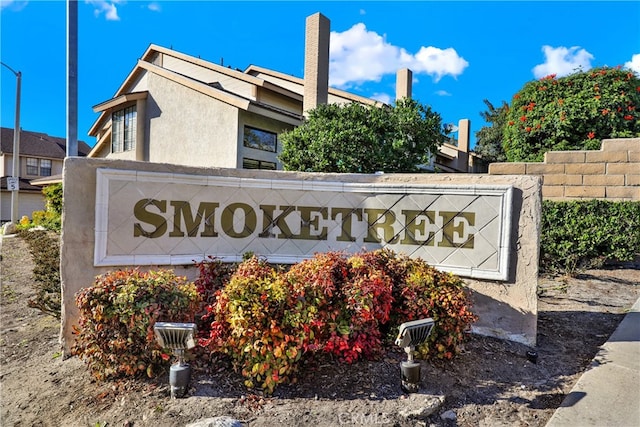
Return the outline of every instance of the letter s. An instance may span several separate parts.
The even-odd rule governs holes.
[[[140,223],[134,223],[134,237],[143,236],[149,238],[155,238],[160,237],[167,231],[167,223],[165,218],[161,215],[155,213],[149,212],[146,208],[150,205],[157,207],[162,213],[166,213],[166,200],[142,199],[135,204],[134,211],[135,218],[145,223],[155,226],[154,230],[149,232],[144,230]]]

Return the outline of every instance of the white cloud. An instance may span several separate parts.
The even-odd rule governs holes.
[[[122,1],[119,0],[86,0],[85,2],[94,6],[94,15],[97,17],[104,13],[106,20],[116,21],[120,20],[120,19],[116,5]]]
[[[640,54],[633,54],[632,57],[631,61],[626,62],[624,66],[629,69],[640,75]]]
[[[452,96],[452,94],[444,90],[439,90],[435,92],[436,95],[441,96]]]
[[[389,94],[383,93],[375,93],[371,98],[375,100],[379,101],[385,104],[390,104],[394,100],[393,99]]]
[[[388,43],[384,37],[372,31],[368,31],[363,23],[359,23],[341,33],[331,31],[330,54],[330,69],[329,73],[330,85],[344,88],[368,81],[379,82],[384,75],[396,73],[398,69],[405,68],[412,69],[413,73],[430,75],[436,82],[446,75],[456,77],[461,74],[469,64],[452,48],[442,49],[434,47],[421,47],[416,54],[411,54],[403,48]]]
[[[7,0],[0,0],[0,9],[3,10],[5,9],[13,11],[18,12],[25,8],[27,6],[28,2],[29,1]]]
[[[159,12],[161,11],[161,7],[159,3],[155,2],[153,2],[148,5],[148,9],[155,12]]]
[[[455,77],[462,74],[464,70],[469,64],[464,58],[460,57],[454,48],[440,49],[432,46],[426,47],[423,46],[415,56],[414,64],[409,66],[416,72],[422,72],[434,76],[436,81],[440,80],[443,76],[448,75]]]
[[[556,48],[546,45],[541,48],[545,56],[545,62],[534,67],[532,71],[536,78],[541,78],[551,74],[555,74],[559,77],[568,75],[580,70],[585,71],[592,69],[591,62],[594,58],[592,54],[578,46],[569,48],[560,46]]]

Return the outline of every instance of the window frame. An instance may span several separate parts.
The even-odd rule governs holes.
[[[31,157],[27,157],[26,160],[26,175],[29,176],[39,176],[39,159],[37,158]]]
[[[38,176],[51,176],[52,174],[52,167],[53,165],[51,160],[49,159],[40,159],[40,164],[39,169],[40,175]],[[48,163],[48,167],[44,165]]]
[[[243,169],[250,170],[277,170],[277,164],[274,162],[243,157]],[[247,163],[248,162],[255,162],[257,166],[258,167],[246,167]],[[273,166],[268,168],[263,167],[263,165],[266,165]]]
[[[245,147],[263,151],[276,153],[278,145],[278,134],[275,132],[263,129],[248,125],[244,125],[243,134],[243,146]],[[248,131],[256,134],[258,141],[257,143],[251,143],[248,139],[247,135]],[[263,143],[263,139],[260,137],[259,133],[266,134],[273,137],[273,141],[271,142]]]
[[[111,153],[122,153],[135,150],[137,141],[137,108],[136,104],[132,104],[112,112],[112,125],[111,148]]]
[[[25,172],[26,176],[52,176],[53,163],[51,159],[44,159],[33,157],[26,157],[25,165],[26,167]]]

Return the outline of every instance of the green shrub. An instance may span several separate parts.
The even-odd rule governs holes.
[[[60,269],[60,253],[59,236],[57,233],[40,230],[27,230],[23,229],[18,232],[19,236],[27,242],[34,264],[34,291],[35,295],[28,299],[27,304],[31,307],[36,308],[45,313],[52,315],[57,318],[61,318],[61,292]]]
[[[59,232],[61,228],[62,200],[62,184],[53,184],[43,188],[42,192],[46,200],[46,206],[44,211],[33,211],[31,221],[27,216],[23,216],[18,225],[18,230],[25,230],[37,227],[42,227],[46,229]]]
[[[582,269],[602,267],[606,261],[630,261],[640,254],[640,202],[618,202],[597,200],[571,201],[562,202],[544,201],[542,209],[541,239],[540,246],[540,270],[545,273],[563,273],[571,275]]]
[[[318,253],[313,258],[294,265],[286,272],[276,270],[264,261],[254,257],[240,264],[227,285],[217,292],[216,303],[210,308],[212,319],[209,337],[200,342],[210,350],[229,356],[236,371],[241,372],[248,387],[260,386],[270,394],[279,383],[295,382],[299,361],[318,352],[327,353],[346,363],[352,363],[362,358],[372,359],[381,353],[390,331],[396,332],[401,322],[432,316],[436,322],[432,336],[424,348],[419,349],[421,355],[451,358],[457,353],[465,331],[476,318],[470,311],[471,301],[462,281],[455,276],[439,272],[422,261],[399,256],[387,249],[350,255],[338,252]]]
[[[46,210],[54,213],[61,217],[62,212],[63,200],[63,190],[62,183],[58,183],[45,186],[42,190],[42,192],[45,197],[47,201]]]
[[[195,285],[167,270],[143,272],[136,270],[122,270],[108,273],[97,277],[94,286],[82,289],[76,295],[76,303],[80,311],[78,325],[74,327],[75,341],[71,352],[87,363],[92,375],[98,380],[140,376],[144,374],[150,377],[156,375],[161,367],[169,364],[170,352],[162,349],[155,340],[153,326],[158,321],[181,322],[192,322],[200,301]]]
[[[49,230],[57,231],[61,231],[61,215],[55,212],[46,210],[48,211],[32,211],[32,220],[31,227],[43,227]]]

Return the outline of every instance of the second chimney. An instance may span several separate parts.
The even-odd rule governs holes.
[[[305,113],[321,104],[326,104],[328,100],[329,53],[330,35],[330,20],[320,13],[317,13],[306,18],[305,45],[304,82],[303,101],[303,112]]]
[[[396,101],[405,98],[412,98],[412,70],[405,68],[398,70],[396,78]]]

